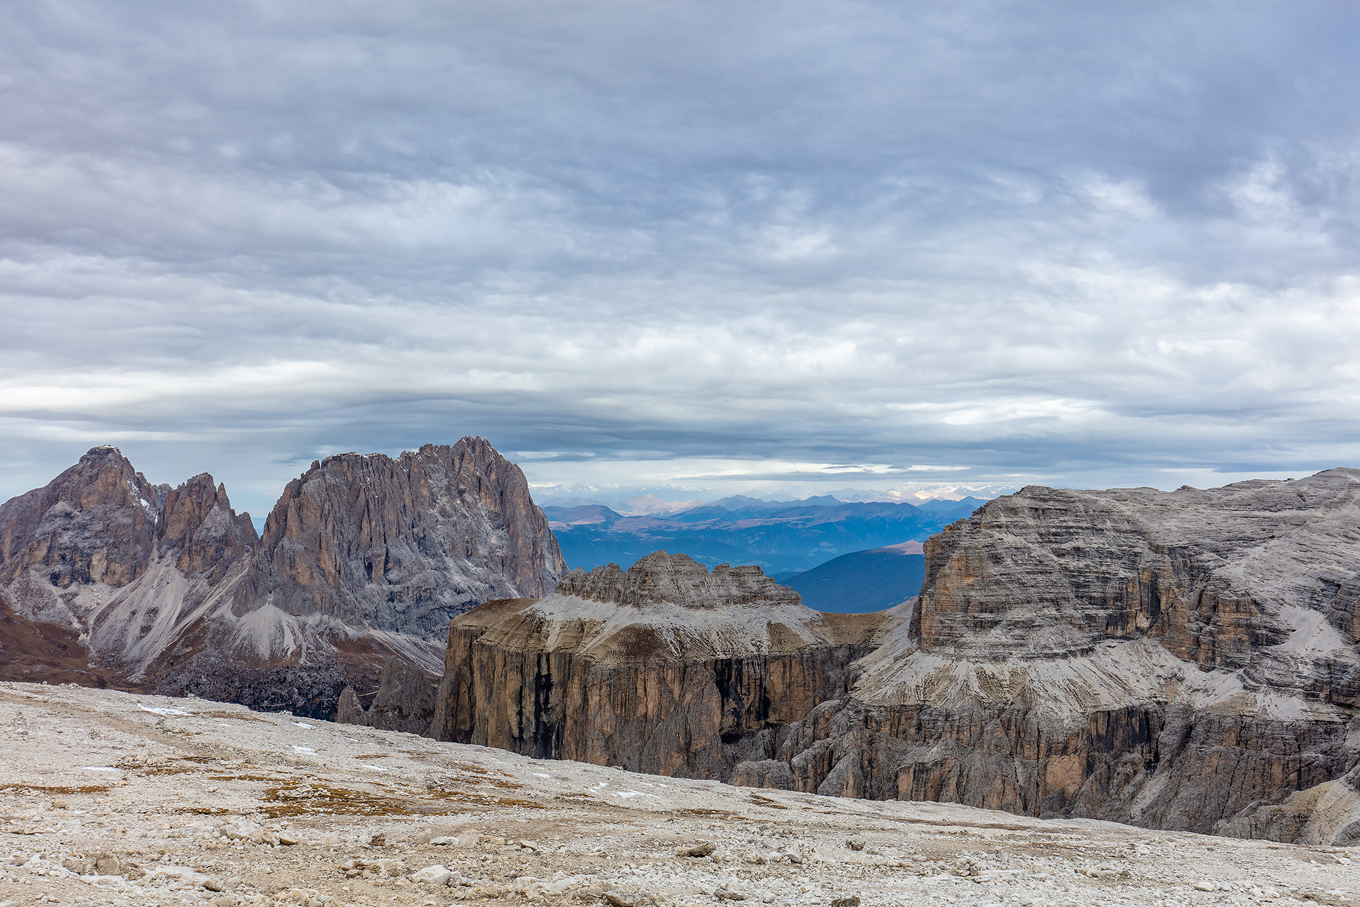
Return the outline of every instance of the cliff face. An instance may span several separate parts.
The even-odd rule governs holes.
[[[1093,817],[1156,827],[1346,843],[1360,838],[1360,812],[1335,806],[1354,801],[1360,674],[1355,631],[1360,572],[1360,471],[1333,470],[1297,482],[1244,482],[1211,491],[1141,489],[1085,492],[1032,488],[990,503],[926,543],[927,577],[919,598],[900,607],[876,650],[857,665],[862,674],[851,697],[824,704],[782,734],[775,762],[739,766],[735,776],[744,783],[871,797],[943,800],[1030,814]]]
[[[484,599],[549,589],[563,569],[561,557],[521,474],[482,439],[465,439],[452,447],[426,447],[398,458],[350,455],[330,458],[287,487],[259,540],[247,515],[233,512],[224,487],[202,474],[177,487],[151,485],[115,448],[94,448],[50,484],[0,505],[0,602],[7,627],[56,627],[41,638],[49,673],[61,662],[62,679],[83,679],[73,664],[85,657],[100,680],[330,718],[345,684],[369,691],[378,685],[381,666],[394,654],[433,673],[441,666],[448,617]],[[16,629],[3,643],[28,672],[45,669],[15,647],[27,636]]]
[[[378,630],[442,638],[450,618],[486,600],[523,595],[540,596],[553,587],[566,568],[543,513],[533,504],[523,472],[499,455],[484,438],[465,438],[451,447],[428,445],[394,460],[382,455],[342,454],[317,463],[299,479],[290,482],[266,522],[258,552],[234,600],[238,615],[267,605],[290,615],[318,614]]]
[[[866,650],[878,620],[861,615],[821,615],[802,606],[796,594],[763,576],[759,568],[718,566],[711,572],[685,556],[657,552],[624,571],[613,565],[567,575],[552,596],[492,602],[452,621],[444,677],[439,688],[432,734],[440,739],[494,746],[540,757],[572,759],[679,777],[727,777],[738,762],[769,755],[779,727],[804,715],[819,702],[844,695],[851,681],[845,667]]]
[[[569,575],[548,598],[493,602],[453,622],[434,726],[439,737],[654,772],[853,797],[939,800],[1042,816],[1092,817],[1149,826],[1323,843],[1360,842],[1360,637],[1360,471],[1333,470],[1297,482],[1245,482],[1217,489],[1073,491],[1034,487],[994,501],[925,543],[926,580],[920,596],[853,626],[808,611],[752,568],[708,572],[683,558],[655,555],[626,572],[613,567]]]

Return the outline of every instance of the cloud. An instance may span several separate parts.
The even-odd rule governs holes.
[[[739,483],[906,488],[906,470],[950,467],[941,484],[1179,484],[1178,479],[1305,471],[1360,460],[1357,289],[1360,69],[1348,40],[1360,15],[1351,4],[1143,4],[1133,7],[841,3],[631,4],[118,4],[81,0],[16,9],[0,39],[0,385],[0,498],[43,482],[92,443],[117,442],[158,482],[209,469],[257,511],[314,455],[351,449],[391,451],[477,432],[522,456],[535,482],[565,484]]]

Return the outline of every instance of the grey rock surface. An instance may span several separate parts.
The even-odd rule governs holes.
[[[1326,842],[1354,837],[1355,803],[1349,779],[1360,760],[1355,728],[1360,675],[1356,646],[1356,591],[1360,586],[1360,471],[1335,469],[1299,481],[1245,482],[1217,489],[1074,491],[1035,487],[995,500],[926,543],[927,578],[920,598],[895,609],[875,651],[857,663],[860,677],[851,696],[819,707],[781,732],[777,759],[788,772],[764,762],[739,767],[735,777],[747,784],[804,790],[865,797],[942,800],[1030,814],[1102,818],[1148,826]]]
[[[542,595],[553,588],[566,567],[542,511],[533,502],[523,473],[482,438],[465,438],[451,446],[428,445],[394,459],[381,455],[342,454],[324,459],[288,485],[267,520],[258,551],[233,600],[237,615],[267,606],[291,615],[325,615],[359,627],[442,638],[450,618],[490,599]]]
[[[655,554],[635,572],[608,568],[570,575],[550,597],[492,603],[453,622],[435,730],[443,738],[669,774],[718,778],[749,786],[851,797],[945,801],[1030,815],[1109,819],[1139,825],[1327,844],[1355,840],[1360,829],[1355,773],[1360,765],[1360,614],[1360,471],[1336,468],[1299,481],[1252,481],[1215,489],[1075,491],[1033,487],[989,503],[925,543],[926,580],[918,598],[845,627],[802,619],[794,599],[741,568],[706,577],[686,564]]]
[[[437,674],[445,649],[448,617],[488,598],[546,591],[564,570],[560,554],[518,468],[504,460],[484,439],[466,438],[451,447],[428,446],[398,458],[349,454],[328,459],[288,486],[258,539],[248,515],[233,512],[224,487],[202,474],[177,487],[151,485],[114,447],[94,448],[50,484],[0,505],[0,659],[23,667],[21,677],[120,684],[329,717],[347,683],[370,691],[378,685],[380,668],[393,654]],[[30,639],[34,652],[15,652]]]
[[[336,722],[425,735],[429,733],[435,714],[437,680],[406,661],[394,656],[384,664],[379,687],[370,706],[365,710],[352,687],[348,687],[342,692],[336,716]]]

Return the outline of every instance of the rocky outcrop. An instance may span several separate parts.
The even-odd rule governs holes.
[[[114,447],[95,448],[51,483],[0,506],[0,610],[6,656],[24,661],[23,671],[50,670],[78,678],[81,656],[101,670],[89,674],[101,681],[330,718],[345,685],[369,690],[379,685],[380,668],[393,655],[433,673],[441,666],[449,617],[488,598],[545,591],[564,570],[560,554],[519,470],[478,437],[391,458],[347,454],[319,463],[288,487],[268,519],[263,539],[258,539],[248,515],[233,512],[224,487],[202,474],[177,487],[151,485]],[[44,653],[39,663],[15,649],[27,639]]]
[[[450,618],[490,599],[542,595],[553,587],[566,567],[542,511],[533,503],[524,475],[481,438],[465,438],[451,447],[427,445],[394,460],[383,455],[341,454],[316,463],[299,479],[290,482],[266,522],[258,552],[233,601],[237,615],[268,606],[289,615],[324,615],[354,626],[442,639]]]
[[[428,735],[435,715],[437,681],[404,660],[394,657],[388,660],[383,668],[380,685],[369,707],[364,709],[353,687],[347,687],[342,691],[335,720],[339,722],[424,735]]]
[[[846,666],[866,651],[879,619],[871,615],[823,615],[802,606],[796,594],[765,577],[758,568],[719,566],[711,571],[687,557],[656,552],[624,571],[613,565],[567,575],[551,596],[491,602],[453,621],[433,731],[439,739],[494,746],[539,757],[572,759],[679,777],[727,777],[738,762],[770,756],[779,730],[823,701],[845,696],[852,679]]]
[[[1350,778],[1360,761],[1356,732],[1360,671],[1355,632],[1360,570],[1360,471],[1331,470],[1301,481],[1241,483],[1218,489],[1075,491],[1033,487],[990,503],[926,542],[927,575],[920,597],[895,611],[877,649],[856,666],[862,673],[851,697],[822,705],[781,733],[775,762],[741,765],[735,775],[743,783],[879,798],[936,799],[1036,815],[1093,817],[1149,826],[1327,842],[1357,838],[1360,810],[1347,814],[1338,804],[1355,804]],[[1332,812],[1324,822],[1308,810],[1321,802]]]
[[[440,737],[666,774],[712,777],[749,785],[854,797],[939,800],[1033,815],[1100,818],[1147,826],[1331,844],[1360,841],[1360,635],[1360,471],[1337,469],[1297,481],[1240,483],[1217,489],[1076,491],[1034,487],[989,503],[925,543],[926,577],[919,597],[851,626],[811,612],[752,568],[705,570],[684,559],[655,555],[626,572],[613,567],[569,575],[548,598],[493,602],[453,622],[435,727]]]

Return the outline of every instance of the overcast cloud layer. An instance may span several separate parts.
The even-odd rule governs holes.
[[[1360,464],[1360,7],[1353,3],[413,3],[218,3],[7,2],[0,53],[0,499],[44,483],[94,443],[116,443],[157,483],[208,470],[258,514],[313,457],[343,450],[390,451],[482,433],[541,485],[702,488],[714,492],[949,486],[1205,484]]]

